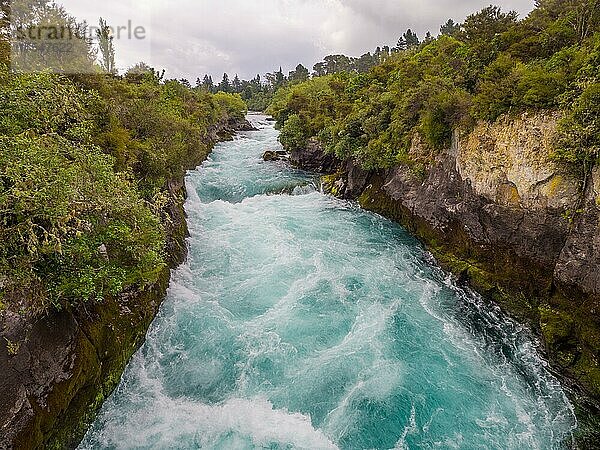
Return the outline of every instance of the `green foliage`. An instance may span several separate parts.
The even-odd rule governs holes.
[[[587,172],[600,156],[600,84],[593,83],[584,88],[581,94],[575,101],[571,109],[559,125],[562,134],[557,151],[557,158],[571,162],[575,162]]]
[[[310,135],[306,125],[306,121],[296,114],[293,114],[288,117],[284,125],[281,130],[280,141],[285,147],[291,150],[297,150],[306,147],[308,139]]]
[[[223,92],[219,92],[214,95],[214,100],[219,109],[220,112],[223,117],[227,117],[235,119],[243,119],[247,113],[248,109],[242,97],[238,94],[231,94]]]
[[[515,106],[516,88],[520,81],[520,72],[522,69],[522,64],[508,55],[502,54],[486,68],[480,79],[474,101],[474,111],[477,118],[493,121],[503,114],[509,111]]]
[[[526,110],[564,110],[567,116],[561,125],[562,139],[556,157],[578,164],[597,158],[596,99],[600,62],[600,0],[540,0],[535,10],[523,20],[517,20],[517,14],[491,6],[469,16],[462,25],[449,20],[442,28],[442,34],[417,45],[412,33],[406,33],[392,52],[379,49],[379,62],[366,73],[359,73],[343,54],[328,58],[316,68],[315,75],[343,72],[319,77],[278,90],[268,111],[275,116],[283,132],[282,142],[292,149],[314,137],[318,138],[328,151],[343,159],[351,158],[367,169],[386,168],[398,163],[427,164],[409,151],[417,132],[431,151],[449,147],[454,129],[467,129],[477,120],[494,121],[504,114],[517,114]],[[413,49],[408,49],[407,41],[413,42]]]
[[[446,90],[440,90],[429,98],[421,115],[421,122],[419,130],[430,146],[436,149],[449,148],[453,130],[467,124],[469,110],[471,106],[471,99],[467,92],[463,90],[450,88]]]
[[[119,292],[127,286],[154,282],[162,266],[163,233],[159,221],[139,197],[134,185],[125,177],[114,172],[114,159],[92,143],[92,127],[87,108],[98,101],[96,94],[79,90],[68,80],[47,74],[14,76],[3,73],[0,96],[4,100],[0,112],[0,206],[0,266],[4,275],[14,284],[38,282],[44,284],[50,301],[58,305],[65,301],[94,299]],[[97,249],[106,248],[106,256]]]
[[[116,74],[115,59],[115,54],[113,38],[111,34],[110,28],[104,19],[100,18],[99,23],[99,29],[95,31],[98,39],[101,56],[102,67],[105,72],[109,74]]]
[[[194,90],[177,81],[162,81],[162,75],[141,63],[123,79],[96,75],[82,76],[74,79],[47,73],[14,75],[6,67],[0,68],[0,274],[3,303],[7,305],[25,296],[24,292],[35,292],[31,309],[40,310],[51,304],[61,307],[85,301],[97,301],[126,289],[154,283],[164,267],[165,225],[170,220],[165,208],[172,200],[166,191],[168,181],[181,176],[193,161],[200,161],[208,151],[207,135],[216,123],[242,118],[247,109],[239,96],[225,94],[214,96],[202,90]]]

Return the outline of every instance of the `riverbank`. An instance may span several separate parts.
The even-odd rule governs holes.
[[[409,154],[412,161],[422,161],[423,165],[400,165],[389,170],[365,171],[353,160],[341,161],[325,153],[317,141],[311,141],[307,147],[291,152],[291,159],[298,167],[324,172],[323,182],[326,190],[339,197],[358,201],[362,207],[398,222],[424,243],[443,267],[456,275],[459,281],[469,285],[502,308],[522,323],[526,323],[544,342],[542,349],[564,381],[577,408],[581,424],[578,439],[581,448],[597,447],[599,429],[600,369],[598,358],[600,347],[600,326],[597,313],[599,295],[598,272],[598,204],[599,192],[596,172],[584,193],[580,189],[581,180],[565,167],[552,160],[552,141],[558,120],[554,115],[523,115],[516,118],[506,117],[491,125],[482,124],[469,134],[454,133],[452,147],[436,155],[418,138],[414,139]]]
[[[187,195],[183,176],[167,181],[165,189],[169,199],[163,210],[170,219],[165,221],[167,265],[161,272],[156,283],[143,289],[132,289],[98,303],[83,303],[76,307],[59,310],[52,309],[41,315],[4,314],[0,323],[0,365],[3,375],[0,379],[0,390],[2,397],[0,404],[0,448],[15,449],[54,448],[72,448],[76,447],[104,401],[117,385],[127,362],[144,341],[147,330],[155,316],[168,288],[171,271],[185,260],[187,253],[186,239],[188,233],[183,204]],[[212,126],[206,136],[204,144],[210,148],[218,141],[231,138],[236,131],[253,129],[246,120],[232,120],[224,119]],[[187,161],[188,169],[193,169],[204,161],[208,154],[198,154],[194,159]]]

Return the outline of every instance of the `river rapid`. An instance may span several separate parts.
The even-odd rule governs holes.
[[[115,391],[80,445],[81,449],[144,449],[148,448],[273,449],[416,449],[558,449],[570,445],[576,422],[572,407],[558,382],[548,371],[529,332],[473,293],[456,286],[417,241],[395,223],[360,209],[357,205],[319,193],[316,176],[292,169],[283,163],[263,162],[260,155],[267,149],[279,150],[278,133],[265,116],[253,115],[249,118],[260,131],[239,133],[233,141],[218,144],[206,163],[186,176],[189,195],[186,206],[190,231],[188,262],[174,272],[168,296],[150,330],[145,344],[134,356]]]

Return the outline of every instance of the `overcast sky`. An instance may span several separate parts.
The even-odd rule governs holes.
[[[342,53],[351,56],[358,56],[381,45],[393,45],[407,28],[412,28],[421,38],[428,30],[437,35],[440,25],[450,17],[459,23],[469,14],[489,5],[492,0],[57,0],[74,16],[91,24],[97,24],[99,16],[107,19],[110,25],[124,27],[131,23],[132,32],[137,27],[144,27],[146,39],[128,39],[126,29],[121,32],[121,38],[116,40],[117,64],[121,70],[143,60],[158,69],[166,68],[169,77],[195,79],[206,72],[219,80],[224,72],[246,78],[272,71],[282,66],[285,73],[301,63],[310,68],[328,54]],[[506,10],[515,9],[523,18],[533,7],[533,0],[496,0],[496,4]]]

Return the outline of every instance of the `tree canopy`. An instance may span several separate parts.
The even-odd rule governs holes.
[[[400,162],[411,163],[408,152],[416,136],[433,150],[448,147],[454,129],[468,130],[477,120],[493,121],[502,115],[531,110],[562,110],[564,118],[559,127],[563,137],[556,144],[556,158],[575,165],[580,170],[588,172],[599,156],[597,121],[600,30],[598,11],[599,0],[538,0],[536,9],[520,21],[514,11],[505,12],[494,5],[468,16],[461,25],[450,19],[441,27],[439,37],[428,36],[421,42],[411,30],[405,31],[394,51],[387,53],[383,47],[376,50],[379,61],[366,71],[358,71],[341,58],[333,58],[343,70],[328,70],[328,59],[319,65],[310,81],[288,86],[278,91],[269,110],[277,119],[282,131],[282,142],[291,147],[304,145],[309,138],[318,138],[328,151],[342,158],[352,158],[368,169],[387,168]]]

